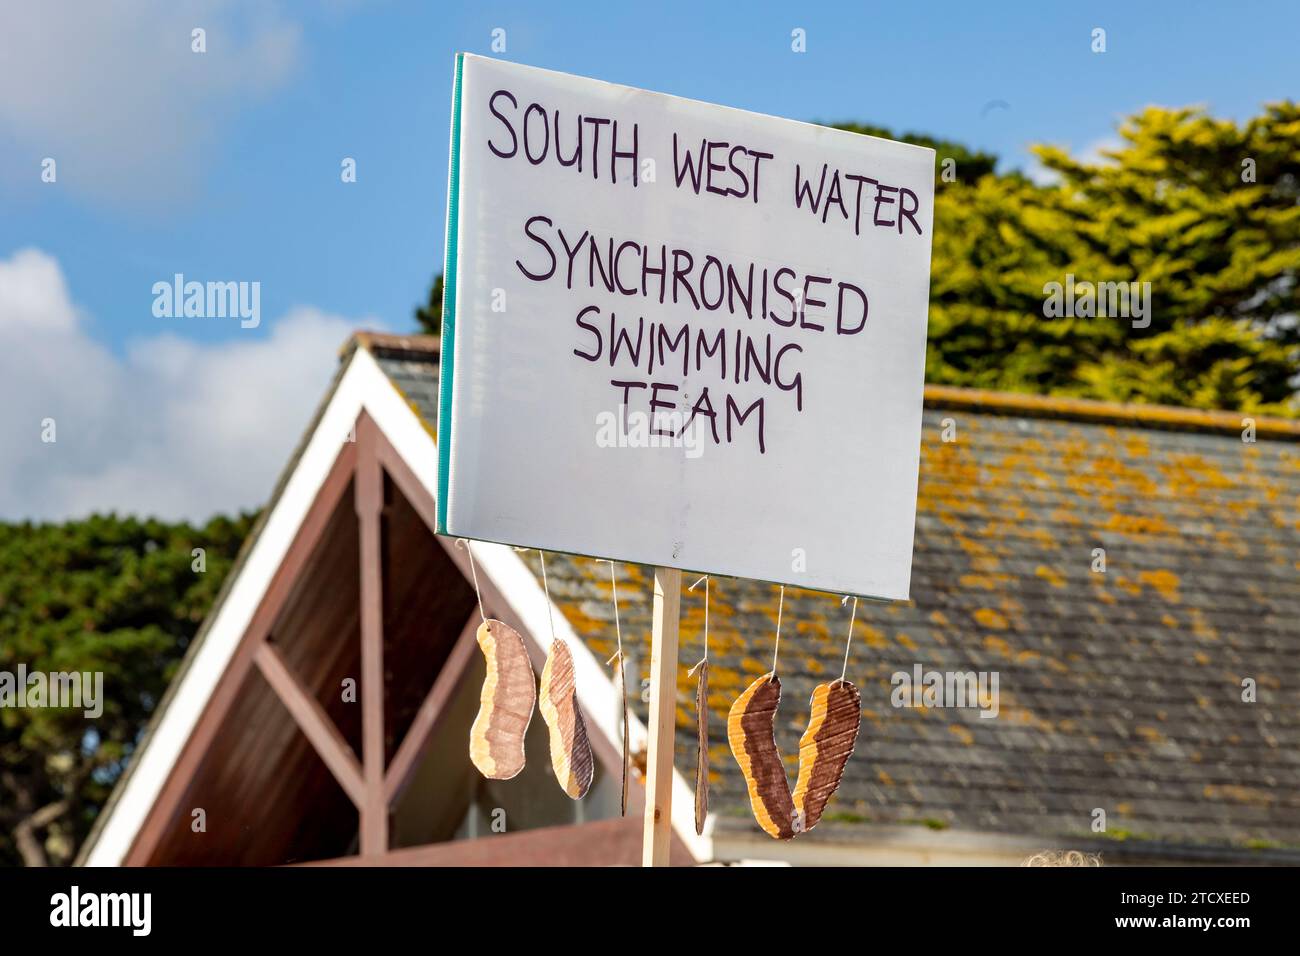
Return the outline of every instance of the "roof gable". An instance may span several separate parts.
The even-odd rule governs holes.
[[[369,415],[385,438],[382,464],[398,485],[416,493],[407,506],[414,509],[407,520],[388,515],[399,536],[412,532],[440,542],[456,568],[453,582],[464,591],[469,574],[467,558],[445,539],[434,539],[417,519],[428,521],[436,472],[436,449],[431,435],[368,350],[347,351],[342,370],[285,475],[220,598],[196,640],[133,761],[82,853],[82,861],[93,865],[121,863],[129,854],[165,787],[199,788],[210,744],[203,744],[193,766],[179,763],[216,694],[226,695],[226,706],[242,707],[248,694],[226,687],[228,670],[246,651],[242,641],[307,523],[318,495],[337,479],[340,459],[348,454],[348,439],[358,415]],[[485,603],[524,634],[539,670],[549,641],[545,594],[509,548],[474,546]],[[598,758],[608,765],[620,763],[615,744],[613,707],[604,706],[613,695],[612,682],[556,613],[557,637],[571,641],[580,695]],[[447,591],[448,576],[420,558],[403,574],[386,574],[386,586],[398,589],[386,626],[399,628],[403,595],[433,584],[440,593]],[[394,731],[384,764],[390,769],[404,760],[402,751],[393,752],[402,727],[422,719],[407,708],[386,721]],[[337,667],[314,668],[318,650],[289,671],[313,668],[323,677],[306,688],[324,694],[337,683]],[[345,712],[326,722],[338,727],[345,752],[360,753],[359,742]],[[306,603],[286,598],[275,624],[311,613],[317,595]],[[430,364],[437,354],[376,349],[387,360]],[[429,660],[417,660],[389,675],[388,683],[414,680]],[[315,770],[301,769],[313,788],[331,784],[317,761],[307,760]],[[313,564],[304,572],[331,591],[325,571]],[[330,644],[336,651],[351,644],[345,627]],[[344,489],[336,487],[329,493],[344,498],[334,512],[349,510]],[[270,697],[247,704],[265,709],[279,705]],[[411,624],[421,628],[429,622],[423,618]],[[632,727],[633,738],[645,729]],[[548,634],[546,644],[534,636]],[[304,630],[320,630],[321,622]]]

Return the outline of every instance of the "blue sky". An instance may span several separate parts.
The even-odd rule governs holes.
[[[77,301],[94,313],[94,334],[116,348],[166,322],[151,315],[151,283],[179,271],[195,277],[260,279],[265,316],[308,302],[342,315],[375,317],[401,328],[442,259],[450,69],[456,50],[488,53],[492,28],[505,28],[508,59],[793,118],[844,118],[933,133],[992,150],[1010,167],[1027,165],[1026,144],[1046,140],[1082,149],[1113,134],[1115,118],[1149,104],[1205,103],[1219,114],[1244,118],[1266,100],[1300,94],[1300,4],[1015,3],[996,13],[979,4],[768,3],[755,5],[591,3],[392,3],[283,5],[282,15],[302,29],[295,61],[272,89],[214,114],[220,125],[190,184],[181,194],[138,204],[79,193],[75,169],[64,163],[62,190],[39,182],[40,143],[4,144],[28,161],[6,165],[5,213],[0,220],[0,258],[31,244],[58,256]],[[183,332],[198,338],[249,335],[231,324],[201,323]],[[358,183],[342,185],[338,167],[343,155],[358,159]],[[807,29],[808,53],[790,52],[790,29]],[[1107,29],[1107,53],[1090,53],[1092,27]],[[223,51],[213,45],[203,66],[222,70]],[[123,185],[127,197],[148,192],[143,182]],[[229,19],[236,31],[249,28],[237,10]],[[984,104],[1000,100],[1010,105],[983,113]],[[148,62],[122,66],[147,73]]]
[[[411,329],[411,311],[442,264],[450,78],[456,50],[489,54],[493,28],[506,30],[507,59],[797,119],[855,120],[940,136],[998,153],[1005,167],[1028,167],[1027,144],[1044,140],[1084,151],[1113,137],[1117,118],[1148,105],[1206,104],[1217,115],[1244,119],[1268,101],[1300,95],[1300,4],[1237,2],[930,4],[838,3],[432,3],[350,0],[292,3],[215,0],[85,3],[4,5],[0,26],[10,46],[0,61],[0,270],[8,262],[11,303],[21,276],[49,284],[51,314],[66,315],[95,361],[132,387],[162,343],[202,362],[206,347],[295,349],[289,329],[295,316],[317,341],[359,324]],[[241,329],[237,321],[155,318],[151,286],[180,272],[195,280],[259,280],[263,321],[257,329]],[[0,474],[0,515],[73,512],[95,502],[6,503]],[[208,29],[208,53],[189,51],[191,25]],[[356,158],[358,182],[340,183],[341,158]],[[58,182],[40,182],[41,160],[58,159]],[[792,53],[790,35],[797,26],[807,31],[807,53]],[[1094,26],[1107,30],[1105,54],[1089,50]]]

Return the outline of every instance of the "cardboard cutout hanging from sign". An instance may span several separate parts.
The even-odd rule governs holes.
[[[585,725],[577,699],[573,662],[568,646],[559,639],[553,641],[542,675],[540,691],[540,709],[550,734],[550,754],[555,775],[565,793],[573,799],[581,799],[587,792],[593,779],[594,761]]]
[[[522,637],[509,626],[495,619],[484,621],[477,630],[476,639],[485,659],[486,671],[480,694],[480,708],[471,727],[470,754],[472,763],[487,779],[510,780],[524,768],[526,760],[524,742],[536,701],[536,686],[534,672]]]
[[[728,737],[733,754],[746,780],[752,811],[760,827],[771,836],[778,839],[791,839],[794,835],[794,807],[783,762],[775,741],[774,724],[781,697],[781,681],[773,672],[756,679],[733,704],[728,715]]]
[[[845,767],[853,752],[861,721],[861,698],[857,687],[845,680],[818,685],[812,694],[809,723],[800,741],[799,772],[793,796],[795,811],[795,827],[798,832],[806,832],[816,826],[828,801],[840,785]]]

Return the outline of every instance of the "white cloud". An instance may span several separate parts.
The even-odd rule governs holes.
[[[128,4],[97,0],[59,0],[55,2],[16,2],[0,4],[0,29],[4,50],[0,58],[0,163],[12,170],[25,169],[35,185],[44,156],[57,160],[59,182],[77,193],[116,202],[171,201],[198,183],[206,148],[219,134],[222,120],[243,104],[279,87],[291,74],[300,59],[300,27],[280,17],[273,5],[245,0],[132,0]],[[206,29],[206,53],[191,51],[191,30]]]
[[[1031,156],[1023,171],[1026,177],[1037,185],[1047,187],[1058,185],[1061,180],[1060,175],[1055,170],[1049,169],[1042,164],[1036,156]]]
[[[1117,135],[1108,135],[1090,141],[1078,152],[1072,154],[1076,160],[1087,165],[1111,165],[1114,161],[1103,153],[1122,150],[1127,144]],[[1036,184],[1042,186],[1055,186],[1061,182],[1061,177],[1057,172],[1044,166],[1036,156],[1032,156],[1024,169],[1025,175]]]
[[[170,333],[133,342],[119,358],[86,335],[81,311],[76,308],[56,259],[31,248],[0,262],[0,448],[0,520],[69,518],[104,511],[196,520],[264,504],[278,475],[311,418],[337,366],[337,350],[357,324],[304,306],[268,323],[268,335],[202,345]],[[55,420],[56,442],[41,441],[43,420]]]
[[[1116,135],[1108,135],[1093,140],[1086,144],[1078,155],[1078,159],[1082,162],[1089,165],[1114,165],[1114,160],[1104,154],[1108,152],[1122,151],[1127,145],[1123,139]]]
[[[65,331],[73,329],[78,321],[77,311],[73,305],[57,262],[52,258],[35,249],[19,250],[10,261],[0,261],[0,329],[6,326]]]

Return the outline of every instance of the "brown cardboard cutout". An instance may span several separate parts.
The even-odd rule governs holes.
[[[536,681],[522,637],[513,629],[499,620],[487,620],[477,628],[476,638],[486,662],[486,673],[480,695],[480,708],[471,728],[470,757],[475,767],[488,779],[506,780],[515,777],[525,766],[524,738],[536,703]]]
[[[793,797],[795,812],[794,826],[797,832],[806,832],[816,826],[828,801],[840,784],[844,769],[853,752],[861,721],[860,691],[853,684],[845,681],[817,685],[812,694],[809,724],[800,741],[799,773]]]
[[[594,772],[594,762],[589,741],[577,699],[572,655],[564,641],[555,640],[552,645],[542,675],[540,693],[540,710],[550,732],[550,751],[553,769],[562,789],[573,799],[579,799],[585,795],[591,784]]]
[[[754,681],[733,704],[728,715],[728,738],[734,756],[747,782],[752,811],[760,827],[775,839],[790,839],[794,834],[794,807],[785,770],[774,738],[774,721],[780,698],[780,680],[773,674],[766,674]]]

